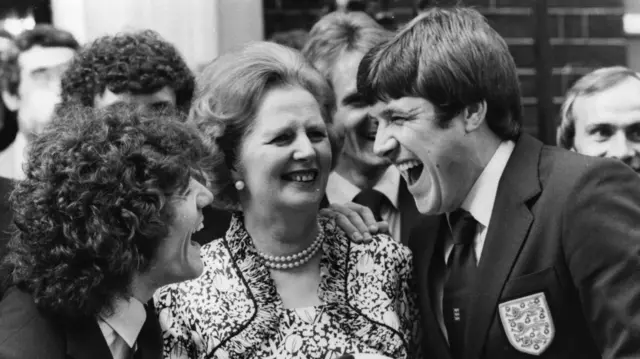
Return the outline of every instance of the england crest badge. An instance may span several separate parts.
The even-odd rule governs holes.
[[[522,352],[533,355],[539,355],[547,349],[553,340],[555,334],[555,330],[552,317],[544,293],[538,293],[499,304],[499,313],[505,333],[509,341],[514,348]]]

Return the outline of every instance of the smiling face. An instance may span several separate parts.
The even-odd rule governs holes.
[[[389,162],[384,158],[377,155],[373,150],[378,123],[373,117],[369,116],[369,109],[364,103],[356,88],[356,78],[358,66],[364,54],[356,52],[343,54],[337,63],[331,81],[336,93],[337,111],[334,117],[336,124],[344,126],[346,131],[344,144],[337,170],[346,172],[356,170],[362,173],[368,173],[377,168],[383,169],[389,166]]]
[[[239,178],[245,182],[246,186],[241,195],[244,209],[256,203],[261,207],[283,207],[288,208],[313,205],[318,206],[323,196],[330,169],[332,156],[326,125],[322,117],[318,103],[309,92],[299,87],[276,87],[266,92],[264,96],[249,134],[245,137],[240,149],[239,164]]]
[[[203,264],[200,253],[200,244],[191,240],[192,234],[203,228],[203,218],[202,209],[210,204],[213,199],[212,193],[200,182],[192,178],[186,191],[182,194],[175,194],[169,203],[173,211],[173,221],[170,226],[168,235],[160,244],[153,259],[149,272],[158,284],[165,285],[199,277],[203,270]]]
[[[584,97],[577,98],[573,108],[575,116],[575,126],[574,151],[587,155],[620,159],[637,172],[640,172],[640,81],[634,78],[630,78],[611,88],[599,93]]]
[[[438,214],[447,212],[458,208],[475,181],[478,174],[471,170],[472,147],[465,132],[463,115],[458,115],[451,120],[447,128],[441,128],[437,122],[436,109],[429,101],[415,97],[406,97],[388,102],[379,102],[372,108],[371,115],[380,121],[375,143],[375,152],[386,157],[399,169],[406,182],[420,212],[424,214]]]

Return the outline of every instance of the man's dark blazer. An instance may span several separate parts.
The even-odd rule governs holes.
[[[11,237],[11,225],[13,218],[13,214],[10,207],[8,198],[14,187],[14,182],[11,180],[0,176],[0,263],[5,256],[7,249],[7,245]],[[2,267],[0,267],[0,299],[2,295],[3,284],[8,274],[9,273],[4,273]]]
[[[412,229],[419,221],[421,217],[422,217],[417,209],[415,202],[412,195],[408,190],[406,183],[402,177],[400,181],[398,196],[398,203],[399,207],[398,209],[401,214],[401,243],[407,245],[411,236]],[[327,208],[330,204],[326,195],[322,199],[320,206],[322,208]]]
[[[6,244],[10,238],[10,227],[13,217],[9,203],[9,196],[14,187],[14,182],[11,180],[0,176],[0,259],[4,256],[6,248]]]
[[[7,292],[0,305],[0,359],[113,359],[110,350],[96,321],[92,319],[78,323],[56,320],[47,316],[37,309],[31,295],[12,286]],[[138,350],[133,358],[140,359],[162,359],[162,335],[159,323],[153,305],[146,304],[147,318],[141,330],[137,340]]]
[[[477,270],[478,278],[471,289],[475,299],[470,306],[464,358],[527,358],[532,356],[515,350],[507,338],[497,309],[500,303],[541,292],[545,294],[555,329],[555,336],[540,358],[640,358],[640,177],[620,162],[608,159],[592,158],[544,145],[528,135],[520,135],[500,181],[486,238]],[[444,265],[442,248],[434,241],[420,239],[437,230],[433,225],[424,224],[412,232],[415,254],[421,258],[416,264],[427,358],[450,359],[448,345],[438,325],[432,302],[434,291],[432,287],[434,277]],[[440,220],[440,230],[446,228]]]

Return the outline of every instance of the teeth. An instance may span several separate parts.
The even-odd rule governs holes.
[[[409,170],[414,167],[421,165],[421,162],[417,160],[411,160],[409,161],[403,162],[396,165],[396,166],[401,172],[405,172]]]
[[[202,222],[197,226],[196,231],[197,232],[203,229],[204,227],[203,223]]]
[[[285,177],[287,177],[291,180],[299,182],[306,182],[313,181],[316,177],[317,174],[314,172],[308,171],[306,172],[300,172],[291,174],[287,176]]]

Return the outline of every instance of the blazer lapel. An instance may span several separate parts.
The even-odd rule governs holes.
[[[534,218],[529,209],[528,201],[540,193],[538,166],[542,143],[523,133],[518,140],[500,181],[487,234],[478,269],[478,278],[473,291],[477,296],[469,318],[468,344],[466,348],[465,357],[479,357],[491,323],[494,317],[500,295],[527,235]]]
[[[439,232],[443,226],[443,222],[444,216],[425,216],[426,220],[421,222],[414,227],[411,233],[410,245],[413,255],[414,261],[415,275],[422,319],[422,329],[424,338],[423,343],[425,346],[425,355],[446,359],[450,357],[447,343],[439,326],[432,297],[434,290],[432,285],[434,276],[437,269],[438,253],[439,246],[437,244]]]
[[[141,330],[137,341],[138,345],[138,349],[135,356],[136,359],[158,359],[162,358],[162,351],[163,347],[162,334],[158,318],[155,311],[153,302],[151,299],[146,306],[146,320]]]
[[[104,337],[98,325],[96,320],[83,320],[82,322],[70,323],[65,324],[67,347],[67,356],[74,359],[112,359],[112,355]]]

